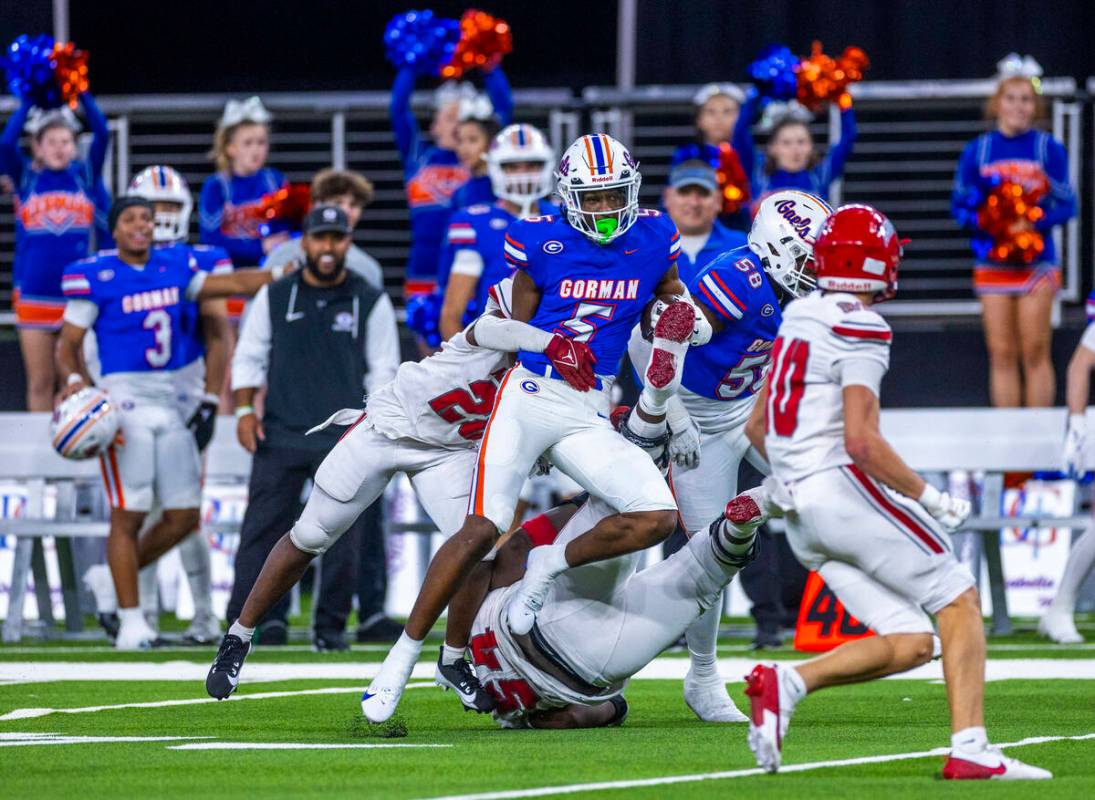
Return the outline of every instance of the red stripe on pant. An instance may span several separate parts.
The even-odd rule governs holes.
[[[848,465],[847,470],[865,489],[881,508],[925,544],[932,553],[939,554],[944,553],[946,549],[931,532],[925,528],[902,508],[888,499],[882,489],[855,465]]]

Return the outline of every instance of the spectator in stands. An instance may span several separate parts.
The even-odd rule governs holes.
[[[348,215],[336,206],[318,205],[308,213],[301,242],[305,268],[259,291],[246,317],[232,365],[232,379],[240,444],[254,454],[247,505],[235,565],[235,581],[226,614],[230,623],[236,619],[271,549],[299,512],[302,489],[339,436],[331,428],[306,436],[308,430],[339,409],[362,406],[362,391],[392,380],[400,360],[395,314],[389,297],[344,267],[352,238]],[[343,634],[355,588],[361,519],[321,560],[319,598],[316,606],[313,643],[318,650],[346,650]],[[268,615],[256,640],[267,645],[286,643],[288,597]],[[268,388],[263,419],[259,419],[252,404],[256,390],[265,383]]]
[[[1068,156],[1062,144],[1034,126],[1045,117],[1045,105],[1036,82],[1042,71],[1031,58],[1021,59],[1014,54],[1000,62],[999,82],[985,109],[995,128],[968,143],[959,160],[952,200],[953,213],[957,223],[971,232],[975,256],[974,289],[979,297],[990,366],[990,396],[993,407],[1050,406],[1055,398],[1055,377],[1051,356],[1051,311],[1060,281],[1060,270],[1051,235],[1053,229],[1076,215],[1076,198],[1068,178]],[[1034,229],[1043,235],[1044,249],[1033,261],[1011,263],[993,258],[993,240],[979,229],[978,212],[992,188],[1001,181],[1017,183],[1026,190],[1044,194],[1039,204],[1045,214],[1034,226],[1024,220],[1016,224],[1016,233]]]
[[[86,159],[78,159],[77,135],[80,125],[68,106],[47,111],[32,108],[24,100],[9,119],[0,138],[0,173],[10,177],[16,197],[15,250],[13,270],[14,308],[27,382],[26,402],[29,411],[51,411],[57,383],[53,352],[65,305],[61,284],[63,267],[111,244],[106,222],[110,200],[101,176],[110,138],[106,119],[89,92],[79,96],[92,141]],[[31,158],[20,151],[19,138],[25,127],[31,135]]]
[[[710,83],[700,88],[694,96],[696,136],[694,142],[677,147],[671,158],[671,167],[696,158],[707,163],[717,172],[722,205],[719,219],[731,228],[747,230],[751,221],[748,212],[749,182],[737,153],[730,142],[744,99],[744,93],[732,83]]]
[[[216,164],[216,172],[203,183],[199,203],[201,242],[222,247],[228,252],[236,268],[259,266],[265,255],[290,237],[282,222],[277,221],[267,222],[256,214],[265,197],[286,185],[286,180],[280,171],[266,166],[269,150],[269,127],[272,117],[256,95],[244,101],[229,100],[216,129],[211,156]]]
[[[456,152],[460,165],[469,171],[469,179],[453,194],[452,207],[453,211],[472,205],[493,202],[495,198],[490,179],[486,157],[492,143],[500,128],[489,99],[484,95],[478,95],[461,103],[456,139]]]
[[[358,625],[356,637],[359,642],[395,641],[401,632],[401,626],[386,617],[384,611],[387,582],[387,560],[384,556],[385,549],[382,500],[367,508],[359,522],[361,534],[358,574]],[[365,207],[373,201],[374,189],[370,181],[356,172],[328,168],[318,172],[312,180],[310,193],[313,205],[334,205],[345,211],[351,229],[356,228]],[[361,248],[351,242],[345,258],[346,269],[359,275],[373,288],[383,291],[383,276],[379,263]],[[271,267],[293,261],[303,264],[305,258],[301,238],[294,238],[281,244],[266,257],[265,266]]]
[[[681,256],[677,261],[682,280],[687,281],[721,253],[748,244],[745,233],[725,227],[717,218],[722,205],[716,171],[704,161],[692,160],[677,165],[670,170],[669,183],[663,195],[664,206],[680,232]]]
[[[327,168],[318,172],[312,180],[310,190],[312,205],[336,205],[346,213],[351,229],[356,228],[363,211],[374,199],[374,187],[370,181],[356,172]],[[362,277],[375,288],[383,290],[383,278],[380,264],[360,247],[352,243],[346,255],[346,268]],[[264,265],[270,267],[292,261],[302,262],[304,258],[301,238],[292,238],[276,247],[265,259]]]
[[[436,273],[454,193],[469,177],[467,169],[460,164],[455,152],[461,99],[474,97],[475,93],[470,84],[444,83],[435,94],[435,111],[430,127],[431,143],[423,138],[410,104],[417,74],[412,69],[406,67],[398,72],[391,93],[390,110],[395,139],[403,166],[407,199],[411,215],[411,249],[406,270],[404,296],[429,293],[436,287]],[[509,84],[500,66],[484,73],[485,87],[495,114],[502,125],[508,125],[512,119],[513,105]]]
[[[832,182],[840,178],[846,163],[852,152],[857,133],[855,116],[850,95],[846,93],[839,99],[841,131],[838,140],[832,143],[824,155],[818,152],[808,126],[811,116],[805,108],[795,103],[772,125],[765,152],[757,152],[751,130],[761,106],[759,95],[754,90],[745,102],[735,126],[732,142],[750,179],[754,205],[771,192],[782,189],[799,189],[827,200]]]

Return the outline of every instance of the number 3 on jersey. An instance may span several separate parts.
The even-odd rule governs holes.
[[[168,311],[160,309],[148,312],[142,325],[144,329],[153,331],[155,346],[145,349],[145,356],[147,361],[152,367],[161,368],[170,361],[172,353],[171,341],[172,337],[172,321]]]
[[[805,389],[805,378],[807,363],[809,356],[809,342],[797,339],[785,340],[781,337],[776,338],[773,349],[773,365],[768,399],[767,416],[767,432],[783,437],[790,437],[797,427],[799,406]]]

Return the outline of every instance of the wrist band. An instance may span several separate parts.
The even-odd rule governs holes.
[[[66,385],[70,386],[79,383],[85,383],[85,378],[80,374],[75,372],[69,374],[66,380]]]
[[[238,406],[234,412],[236,419],[240,419],[245,416],[255,414],[254,409],[252,405]]]
[[[219,405],[220,398],[218,394],[213,392],[206,392],[202,398],[202,403],[208,404]]]
[[[278,264],[270,268],[270,273],[273,281],[279,281],[285,274],[285,264]]]

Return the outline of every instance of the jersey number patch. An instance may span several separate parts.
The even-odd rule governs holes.
[[[576,307],[572,316],[561,324],[555,331],[581,342],[589,342],[596,333],[599,320],[610,321],[613,317],[615,310],[615,304],[610,304],[587,302],[579,302]]]
[[[463,388],[454,389],[432,399],[428,403],[431,409],[447,422],[454,424],[459,423],[458,434],[467,441],[477,441],[481,438],[494,403],[499,383],[506,370],[502,369],[492,373],[491,378],[471,383],[467,389]]]
[[[768,353],[762,354],[747,354],[722,378],[716,390],[719,400],[733,400],[746,393],[754,394],[762,387],[766,370],[770,357]]]
[[[540,699],[526,681],[518,679],[488,679],[484,685],[496,700],[496,711],[502,714],[534,709]],[[472,663],[492,671],[501,671],[501,666],[494,652],[497,648],[496,634],[488,628],[484,633],[471,637]]]
[[[155,347],[145,349],[145,357],[150,366],[157,368],[163,368],[171,359],[172,320],[168,312],[162,309],[152,310],[147,314],[142,325],[144,329],[153,331]]]
[[[797,339],[786,341],[781,337],[777,337],[773,349],[773,378],[770,386],[767,412],[768,432],[783,437],[791,437],[797,427],[799,406],[805,389],[805,377],[809,352],[809,342]]]

